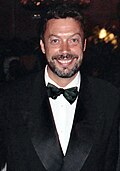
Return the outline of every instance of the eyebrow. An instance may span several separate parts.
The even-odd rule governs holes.
[[[80,36],[80,39],[82,37],[80,33],[76,33],[72,35],[69,37]]]
[[[68,37],[73,37],[77,35],[81,37],[83,36],[79,33],[75,33],[71,35]],[[60,36],[52,34],[50,36],[49,34],[49,38],[53,36],[54,37],[60,38]]]

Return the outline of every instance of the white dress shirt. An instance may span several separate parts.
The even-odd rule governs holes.
[[[52,110],[54,120],[56,127],[58,133],[59,139],[64,156],[66,153],[69,141],[72,127],[74,118],[75,110],[76,109],[77,97],[73,104],[71,104],[67,101],[63,95],[62,93],[60,96],[59,96],[55,99],[49,98]],[[80,72],[78,72],[78,73],[74,80],[65,87],[64,88],[65,89],[77,86],[79,92],[80,84],[80,80],[81,82],[80,76]],[[54,85],[59,88],[63,88],[56,84],[53,80],[51,80],[47,72],[47,67],[46,65],[45,72],[45,81],[47,86],[48,82]]]

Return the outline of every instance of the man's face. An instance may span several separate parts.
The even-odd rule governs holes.
[[[83,52],[85,48],[84,37],[83,31],[79,23],[75,20],[71,18],[68,18],[64,19],[51,19],[48,21],[44,35],[44,41],[40,40],[40,43],[42,51],[46,54],[46,56],[48,64],[48,73],[52,75],[57,75],[58,77],[65,78],[70,78],[74,76],[78,71],[82,61],[83,57]]]

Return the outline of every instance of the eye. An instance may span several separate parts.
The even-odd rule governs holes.
[[[79,39],[75,38],[74,37],[71,41],[74,43],[79,43]]]
[[[81,41],[81,39],[79,38],[71,38],[69,41],[70,44],[75,45],[79,44]]]
[[[50,40],[50,44],[54,45],[58,45],[60,41],[59,40],[58,38],[51,38]]]

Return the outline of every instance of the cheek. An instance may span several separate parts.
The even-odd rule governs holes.
[[[47,61],[51,61],[53,55],[54,57],[55,53],[54,50],[50,49],[51,48],[46,48],[45,51],[45,53]]]
[[[50,56],[50,57],[54,55],[58,54],[59,50],[59,48],[55,48],[54,46],[54,48],[48,47],[46,47],[46,55]]]
[[[71,49],[71,52],[79,56],[81,56],[83,54],[83,50],[82,47],[78,47]]]

